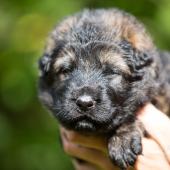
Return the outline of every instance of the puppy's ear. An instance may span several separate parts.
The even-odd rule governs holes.
[[[41,102],[50,109],[50,107],[51,107],[53,103],[53,99],[50,92],[49,83],[51,79],[50,80],[49,73],[50,69],[52,60],[51,61],[51,56],[50,56],[46,54],[42,56],[39,60],[39,68],[40,72],[39,83],[38,95]]]
[[[47,54],[43,55],[39,60],[39,63],[40,75],[43,76],[47,74],[49,72],[51,63],[51,57],[48,55]]]
[[[40,100],[44,105],[50,109],[52,107],[53,103],[53,98],[51,94],[51,89],[48,84],[48,82],[44,76],[42,76],[39,78],[38,87],[38,96]]]
[[[141,80],[143,78],[145,70],[146,67],[150,65],[153,61],[153,52],[148,51],[141,51],[133,47],[128,41],[124,40],[121,44],[121,48],[125,51],[125,58],[127,61],[127,63],[131,71],[131,73],[130,80],[134,81]]]
[[[134,52],[132,56],[132,63],[129,65],[132,72],[132,80],[141,80],[143,78],[145,70],[146,67],[150,65],[153,61],[153,58],[151,53],[147,52],[142,52],[134,50]]]

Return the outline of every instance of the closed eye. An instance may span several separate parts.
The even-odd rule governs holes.
[[[69,74],[73,69],[70,67],[61,67],[58,72],[58,74]]]
[[[120,70],[114,68],[106,67],[105,67],[103,71],[103,74],[108,76],[109,75],[116,75],[114,74],[119,75],[121,74]]]
[[[59,74],[64,74],[64,75],[68,74],[72,72],[75,66],[75,63],[73,62],[62,62],[58,67],[56,70],[56,73]]]

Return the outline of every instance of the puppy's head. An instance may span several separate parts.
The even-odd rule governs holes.
[[[52,33],[47,43],[47,47],[43,56],[40,60],[40,66],[41,74],[39,84],[39,96],[42,101],[53,113],[64,126],[70,129],[89,132],[93,132],[106,133],[111,131],[125,122],[133,121],[135,118],[134,113],[138,107],[148,101],[152,92],[157,76],[155,69],[156,65],[152,57],[156,54],[150,38],[146,34],[142,26],[132,17],[125,13],[115,10],[96,10],[94,11],[85,11],[68,18],[58,25]]]

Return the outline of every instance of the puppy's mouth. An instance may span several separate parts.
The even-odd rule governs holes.
[[[73,128],[74,126],[74,130],[84,132],[90,133],[92,132],[96,132],[94,133],[99,132],[99,134],[101,130],[101,132],[105,129],[106,129],[108,124],[110,124],[110,122],[105,123],[100,121],[98,121],[95,119],[86,115],[78,118],[76,119],[78,120],[75,120],[74,124]]]
[[[80,120],[76,122],[75,126],[75,130],[79,131],[90,132],[96,131],[96,127],[94,123],[88,120]]]
[[[95,115],[85,114],[75,114],[77,115],[76,117],[70,116],[65,117],[60,115],[57,117],[62,125],[68,129],[77,131],[85,133],[100,133],[98,134],[108,133],[113,130],[112,123],[112,117],[106,119],[105,117],[95,117]]]

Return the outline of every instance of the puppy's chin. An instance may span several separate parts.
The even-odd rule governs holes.
[[[88,132],[92,132],[96,131],[96,127],[95,126],[92,122],[85,120],[80,120],[82,121],[78,121],[75,126],[75,130],[77,131]]]

